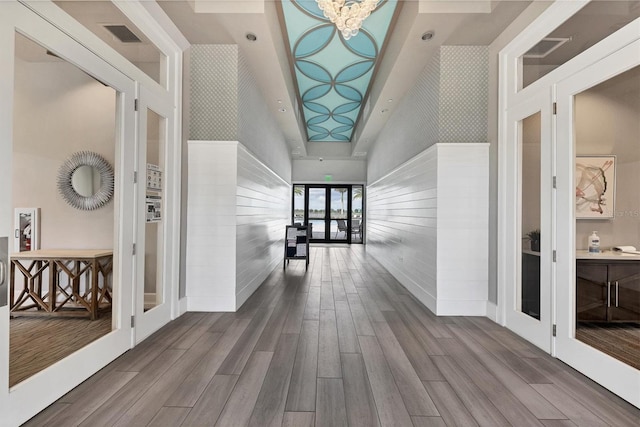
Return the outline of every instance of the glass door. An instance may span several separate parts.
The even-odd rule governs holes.
[[[139,125],[137,204],[138,209],[137,222],[136,256],[135,317],[135,342],[141,341],[170,320],[171,316],[171,288],[167,283],[169,262],[164,258],[167,251],[166,237],[167,233],[166,209],[167,201],[166,171],[167,167],[166,157],[168,128],[168,117],[172,110],[164,100],[154,96],[142,87],[138,104]]]
[[[640,41],[635,41],[581,71],[557,85],[558,121],[558,205],[557,322],[556,356],[576,369],[635,405],[640,406],[639,356],[640,310],[640,238],[638,234],[640,196],[638,185],[640,177]],[[600,240],[598,248],[590,241],[595,230]]]
[[[134,145],[126,143],[135,140],[135,83],[19,2],[1,2],[0,12],[0,79],[7,89],[0,102],[0,166],[3,185],[0,190],[0,225],[5,232],[10,223],[15,194],[32,199],[19,201],[40,211],[40,250],[57,249],[49,258],[55,261],[37,261],[56,272],[45,281],[44,277],[35,280],[37,290],[47,301],[33,310],[45,315],[31,318],[26,311],[20,317],[50,323],[64,324],[60,332],[76,334],[59,347],[66,347],[71,341],[84,343],[77,350],[9,389],[9,370],[0,372],[0,398],[5,409],[1,419],[9,425],[18,425],[129,349],[131,344],[131,294],[133,229],[134,189],[131,179],[134,168]],[[113,175],[108,174],[105,185],[113,184],[113,197],[97,210],[83,210],[66,203],[56,189],[56,177],[67,159],[79,159],[73,154],[83,151],[98,154],[113,167]],[[6,366],[10,358],[9,342],[20,343],[8,314],[15,300],[0,308],[0,336],[13,338],[0,340],[0,358]],[[74,270],[79,263],[64,263],[63,258],[72,251],[82,252],[86,258],[109,258],[111,263],[91,264],[92,277],[101,275],[105,280],[79,277],[87,269]],[[50,327],[38,344],[33,338],[35,331],[31,327],[23,339],[24,345],[40,344],[40,350],[32,347],[31,353],[43,357],[59,334]],[[76,199],[94,201],[94,196],[84,196],[81,192],[95,187],[72,185],[81,166],[72,171],[70,195],[77,191]],[[106,334],[93,340],[82,341],[90,330],[107,318]],[[82,312],[82,307],[106,309],[93,317]],[[94,183],[98,183],[95,174],[86,174]],[[63,308],[68,316],[57,317]],[[104,187],[101,173],[99,192]],[[110,294],[110,300],[98,298]],[[51,289],[40,289],[49,284]]]
[[[312,227],[312,235],[311,242],[323,242],[327,243],[334,242],[351,243],[352,231],[352,217],[351,213],[352,199],[351,185],[328,185],[322,186],[306,185],[307,191],[306,215],[302,215],[302,218],[306,217]],[[295,216],[296,196],[295,189],[306,186],[295,185],[294,188],[294,212]]]
[[[534,96],[508,113],[508,159],[504,159],[509,178],[507,191],[508,207],[511,211],[507,216],[509,235],[505,260],[507,274],[506,305],[506,322],[508,327],[547,352],[551,352],[552,332],[551,306],[553,233],[551,220],[553,205],[553,188],[551,91]]]

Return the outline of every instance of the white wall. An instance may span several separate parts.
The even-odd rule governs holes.
[[[16,58],[14,118],[13,193],[13,207],[41,207],[41,248],[113,248],[114,215],[112,202],[94,211],[81,211],[67,204],[57,190],[57,172],[64,161],[74,153],[83,150],[93,151],[103,156],[110,164],[114,166],[115,146],[115,111],[116,99],[114,90],[99,83],[71,64],[62,61],[50,62],[28,62]]]
[[[382,178],[367,187],[368,225],[368,251],[423,303],[437,315],[486,315],[488,259],[486,248],[488,230],[488,145],[467,143],[456,144],[440,143],[429,148]]]
[[[298,159],[293,161],[292,170],[292,181],[296,183],[324,183],[326,175],[331,175],[331,182],[342,183],[361,183],[366,182],[366,160],[351,160],[323,159],[323,162],[316,159]]]

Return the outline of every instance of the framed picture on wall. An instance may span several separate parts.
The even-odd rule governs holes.
[[[575,174],[576,196],[576,219],[606,219],[614,217],[615,193],[615,175],[616,157],[612,155],[604,156],[576,156]]]

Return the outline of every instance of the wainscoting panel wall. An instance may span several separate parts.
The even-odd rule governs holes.
[[[283,259],[285,225],[290,223],[291,186],[240,145],[238,146],[237,175],[236,219],[237,223],[236,240],[236,308],[240,307]]]
[[[437,280],[436,274],[437,268],[436,246],[437,236],[437,147],[434,145],[379,180],[367,187],[367,249],[379,262],[432,311],[436,312]]]
[[[236,311],[259,286],[278,263],[283,260],[285,226],[289,223],[291,186],[260,161],[237,141],[189,141],[189,176],[186,293],[188,311]]]
[[[368,251],[423,303],[435,313],[441,315],[486,315],[487,298],[488,205],[488,143],[467,143],[461,144],[445,143],[432,146],[369,186],[367,190],[368,222]]]

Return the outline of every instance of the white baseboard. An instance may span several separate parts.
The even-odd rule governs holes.
[[[437,309],[436,314],[439,316],[486,316],[486,300],[462,300],[458,299],[452,300],[437,299]]]
[[[178,303],[179,315],[180,316],[184,314],[188,311],[188,299],[185,297],[181,298]]]
[[[187,301],[187,311],[216,312],[235,312],[235,297],[214,297],[188,296],[185,298]]]
[[[486,301],[486,317],[493,321],[493,322],[498,323],[497,314],[498,316],[498,308],[496,304],[490,301]]]

